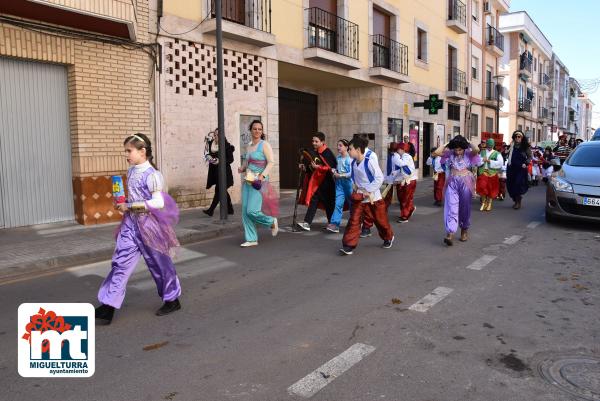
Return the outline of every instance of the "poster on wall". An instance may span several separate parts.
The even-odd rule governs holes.
[[[433,146],[436,148],[445,143],[446,143],[445,132],[445,125],[441,124],[437,124],[436,126],[435,133],[435,137]]]
[[[262,120],[261,116],[249,115],[240,115],[240,123],[239,127],[240,133],[240,148],[239,150],[240,160],[243,161],[243,156],[246,154],[248,145],[251,141],[251,135],[250,131],[249,126],[252,121],[257,120],[261,121]]]
[[[419,146],[420,130],[420,126],[418,121],[411,120],[409,123],[409,141],[414,145],[415,151],[415,155],[413,158],[415,162],[415,166],[419,165],[418,160],[419,162]]]

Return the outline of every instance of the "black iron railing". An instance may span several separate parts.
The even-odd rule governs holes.
[[[319,8],[314,7],[306,10],[308,14],[308,48],[320,48],[356,59],[359,59],[359,29],[358,25]]]
[[[548,74],[542,72],[542,73],[539,74],[539,83],[542,85],[549,86],[550,82],[550,78]]]
[[[448,71],[448,91],[454,91],[458,92],[462,94],[466,94],[466,73],[454,67],[450,67]]]
[[[531,53],[527,52],[525,52],[521,54],[520,59],[520,70],[524,70],[529,72],[530,74],[532,71],[532,66],[533,62],[532,61],[532,57]]]
[[[518,101],[518,111],[521,112],[531,112],[531,110],[532,100],[527,98],[520,98]]]
[[[486,43],[491,46],[494,46],[504,51],[504,35],[502,34],[495,28],[489,24],[487,25],[486,36]]]
[[[466,5],[460,0],[449,0],[448,15],[448,20],[460,22],[462,25],[466,25]]]
[[[265,32],[271,33],[271,0],[221,0],[221,6],[223,19]],[[210,11],[210,18],[216,18],[216,8],[214,0],[207,0],[207,7]]]
[[[496,101],[497,99],[497,86],[495,82],[486,82],[485,87],[486,88],[485,95],[485,100],[492,100]]]
[[[391,39],[383,35],[371,35],[372,43],[373,67],[382,67],[408,76],[408,50],[407,46]]]

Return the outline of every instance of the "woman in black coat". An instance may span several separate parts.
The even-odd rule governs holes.
[[[507,180],[506,185],[510,196],[514,202],[513,209],[520,209],[523,195],[528,191],[528,166],[532,159],[532,152],[527,138],[522,131],[517,130],[513,133],[512,138],[513,142],[510,146],[507,161]]]
[[[213,199],[209,209],[202,211],[209,216],[212,216],[219,202],[220,183],[219,182],[219,158],[218,128],[216,129],[212,135],[210,135],[206,138],[205,149],[205,158],[209,164],[206,189],[210,189],[214,184],[215,190]],[[233,154],[236,148],[226,140],[225,143],[226,163],[227,183],[226,188],[233,186],[233,176],[231,168],[231,163],[233,162],[234,158]],[[234,213],[233,207],[229,193],[227,191],[227,200],[228,212],[230,215]]]

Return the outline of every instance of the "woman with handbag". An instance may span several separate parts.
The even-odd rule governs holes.
[[[210,189],[214,185],[215,187],[214,196],[211,204],[209,208],[202,211],[209,216],[212,216],[219,202],[221,185],[218,178],[219,152],[219,141],[218,129],[215,129],[214,133],[209,134],[205,140],[205,158],[209,166],[206,189]],[[231,168],[231,164],[234,160],[233,154],[236,148],[225,139],[226,167],[227,181],[225,191],[230,187],[233,186],[233,176]],[[227,191],[227,200],[228,214],[233,215],[234,211],[231,199],[229,194]]]
[[[278,232],[278,221],[274,216],[278,215],[278,197],[269,181],[269,173],[274,165],[272,148],[268,142],[264,140],[263,125],[261,121],[255,119],[250,125],[252,140],[248,147],[248,151],[244,158],[243,165],[238,169],[238,173],[246,173],[242,182],[242,219],[245,235],[245,242],[240,245],[244,247],[258,246],[258,235],[256,227],[257,224],[270,227],[272,236],[276,236]]]

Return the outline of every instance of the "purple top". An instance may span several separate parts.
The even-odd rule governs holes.
[[[447,149],[442,153],[441,159],[441,163],[445,165],[448,170],[459,170],[457,171],[466,170],[481,165],[481,158],[478,152],[474,152],[470,149],[466,149],[463,156],[456,156],[453,150]]]

